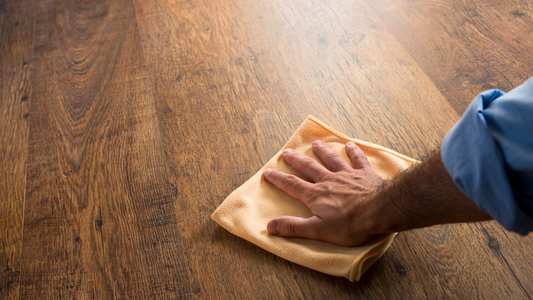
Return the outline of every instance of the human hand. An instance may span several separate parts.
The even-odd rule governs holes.
[[[346,143],[346,151],[353,164],[353,168],[344,160],[341,155],[329,147],[323,141],[314,141],[313,146],[313,152],[325,163],[325,167],[315,160],[287,148],[283,153],[283,158],[294,168],[308,178],[310,182],[280,171],[270,169],[264,170],[264,178],[293,197],[303,201],[314,215],[309,218],[286,216],[275,218],[268,223],[267,227],[270,234],[285,237],[300,237],[321,240],[345,246],[354,246],[364,243],[378,233],[374,231],[376,224],[371,216],[372,206],[371,196],[387,183],[372,168],[363,152],[354,142]]]

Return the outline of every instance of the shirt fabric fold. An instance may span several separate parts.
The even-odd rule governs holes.
[[[441,145],[441,156],[446,169],[459,189],[467,196],[475,202],[481,210],[489,214],[507,229],[525,235],[533,230],[533,77],[520,86],[507,93],[497,90],[489,90],[478,95],[469,106],[462,117],[446,135]]]

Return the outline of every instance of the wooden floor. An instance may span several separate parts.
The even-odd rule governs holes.
[[[312,271],[279,258],[227,232],[209,219],[211,214],[230,192],[242,184],[276,153],[309,113],[348,135],[385,146],[418,159],[434,150],[476,94],[491,87],[508,91],[533,75],[533,1],[524,0],[339,0],[197,0],[0,0],[0,298],[5,299],[356,299],[474,299],[530,299],[533,295],[533,238],[506,232],[495,222],[442,226],[401,233],[387,253],[356,283]]]

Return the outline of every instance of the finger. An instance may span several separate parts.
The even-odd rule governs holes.
[[[285,149],[283,153],[283,158],[293,167],[302,174],[313,182],[319,182],[323,176],[329,172],[324,166],[314,159],[301,154],[291,149]]]
[[[360,148],[353,142],[348,142],[346,145],[346,151],[348,155],[352,161],[353,167],[355,169],[360,169],[365,167],[369,167],[370,165],[366,156]]]
[[[315,239],[319,239],[319,232],[318,228],[320,225],[320,219],[315,216],[308,218],[304,218],[288,216],[276,218],[267,223],[267,227],[269,234],[278,236],[287,237],[297,237]]]
[[[266,180],[273,184],[280,189],[287,193],[291,196],[300,200],[302,200],[302,197],[305,191],[312,188],[312,184],[299,178],[299,177],[276,170],[270,169],[266,169],[264,172],[264,176]]]
[[[315,141],[313,144],[313,150],[317,156],[319,156],[321,160],[325,163],[328,169],[333,172],[337,172],[345,169],[350,167],[346,161],[345,161],[339,153],[332,149],[323,142],[321,141]]]

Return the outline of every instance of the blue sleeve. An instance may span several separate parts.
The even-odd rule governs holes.
[[[459,189],[467,196],[475,202],[481,210],[489,214],[507,229],[518,233],[522,235],[526,235],[533,230],[533,77],[520,86],[507,93],[497,90],[489,90],[478,95],[469,106],[462,117],[447,134],[442,142],[441,153],[443,162],[446,169]]]

